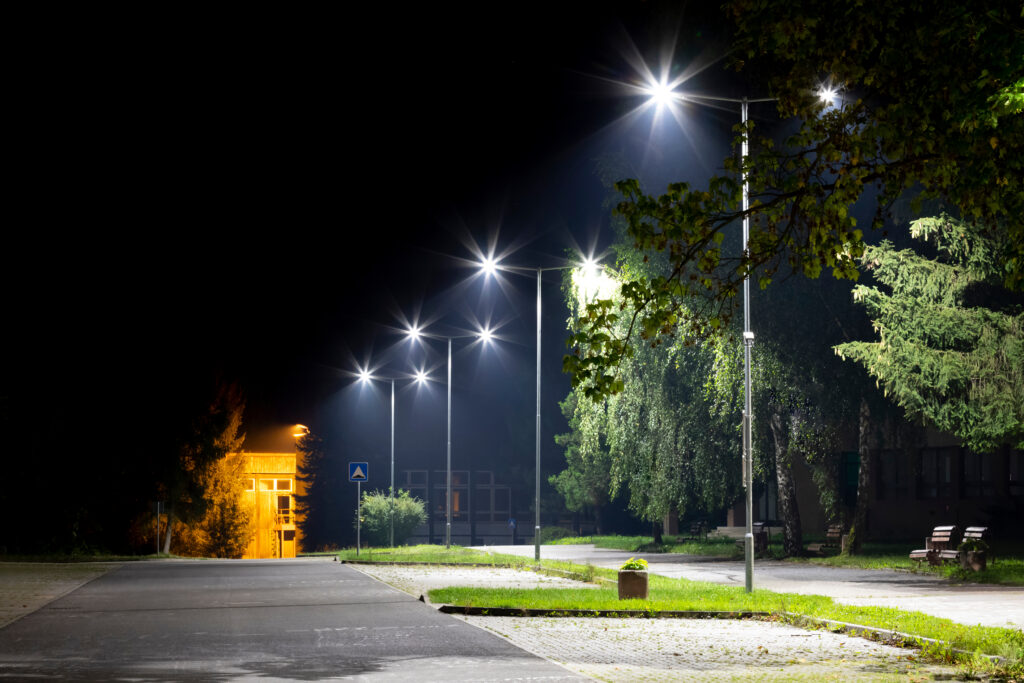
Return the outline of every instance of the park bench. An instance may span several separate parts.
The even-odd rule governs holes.
[[[959,560],[959,552],[955,549],[958,542],[958,528],[954,525],[935,526],[930,536],[925,539],[925,548],[911,551],[909,558],[918,562],[927,560],[932,565],[937,565],[943,562],[955,562]]]
[[[826,540],[822,543],[815,543],[809,544],[807,548],[808,552],[814,553],[823,554],[826,549],[841,547],[842,531],[842,523],[836,523],[828,526],[826,530]]]
[[[767,553],[769,547],[770,539],[769,533],[765,522],[753,522],[752,527],[754,553],[758,555]],[[741,538],[736,541],[737,548],[745,549],[745,539]]]
[[[677,537],[677,542],[702,542],[707,540],[707,525],[705,520],[698,520],[691,523],[688,536]]]

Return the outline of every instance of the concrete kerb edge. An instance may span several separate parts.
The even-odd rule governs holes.
[[[952,647],[948,642],[937,639],[909,634],[887,629],[873,627],[785,612],[781,612],[776,615],[783,617],[787,622],[797,626],[823,628],[831,631],[868,639],[890,645],[908,648],[921,649],[923,644],[928,644],[946,648],[951,652],[972,658],[976,653]],[[976,654],[995,664],[1001,665],[1005,663],[1005,657],[985,654]]]
[[[619,610],[571,609],[511,608],[480,607],[443,604],[438,606],[438,610],[444,613],[472,616],[551,617],[599,617],[622,618],[680,618],[703,619],[742,619],[765,618],[772,616],[770,612],[741,612],[664,610],[656,611],[623,609]]]

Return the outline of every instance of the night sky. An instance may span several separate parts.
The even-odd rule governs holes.
[[[698,110],[687,134],[671,123],[652,130],[651,117],[622,118],[644,101],[611,82],[639,82],[634,52],[654,66],[667,53],[675,71],[707,67],[692,83],[695,89],[732,96],[744,85],[725,70],[725,26],[714,6],[642,2],[571,2],[417,7],[374,5],[321,16],[250,15],[89,18],[96,31],[81,31],[74,16],[33,28],[40,38],[24,103],[26,155],[17,185],[27,207],[5,239],[6,336],[15,343],[5,355],[3,382],[7,426],[32,425],[19,439],[42,440],[61,422],[59,448],[73,444],[84,453],[145,453],[154,420],[148,418],[216,372],[240,383],[247,396],[248,449],[277,448],[273,429],[298,421],[341,436],[346,459],[371,459],[387,449],[376,430],[384,424],[384,385],[361,395],[350,373],[369,359],[396,376],[423,362],[443,381],[441,345],[411,355],[392,329],[403,316],[429,322],[438,333],[468,329],[474,319],[501,324],[502,341],[491,351],[456,346],[456,442],[466,450],[533,462],[534,284],[531,278],[510,277],[506,291],[473,279],[473,244],[510,251],[507,263],[528,266],[561,264],[571,248],[602,254],[612,240],[607,193],[594,173],[599,156],[622,158],[658,193],[669,179],[701,182],[722,165],[736,113]],[[564,427],[556,406],[570,387],[560,370],[566,317],[555,272],[545,276],[544,450],[552,472],[560,464],[552,436]],[[438,382],[424,399],[412,387],[400,393],[409,449],[443,453],[444,385]]]

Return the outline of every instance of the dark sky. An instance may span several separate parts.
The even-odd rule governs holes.
[[[648,2],[523,3],[353,7],[327,16],[262,14],[90,17],[85,31],[72,16],[26,28],[40,40],[26,56],[23,142],[27,148],[17,185],[25,208],[5,239],[6,326],[14,347],[6,354],[4,376],[8,421],[61,404],[61,415],[74,415],[84,448],[102,450],[106,423],[132,419],[155,394],[173,395],[212,368],[241,383],[249,399],[247,426],[255,448],[261,430],[299,420],[326,430],[360,430],[348,372],[362,359],[391,360],[385,372],[403,373],[410,365],[385,326],[397,324],[396,313],[439,318],[437,331],[468,326],[471,316],[504,322],[502,347],[486,364],[475,350],[459,351],[456,386],[465,425],[485,425],[491,439],[524,440],[532,456],[534,281],[515,277],[506,297],[495,286],[458,287],[471,272],[456,260],[472,258],[467,242],[519,248],[508,261],[529,266],[558,263],[573,246],[604,249],[611,241],[606,195],[593,170],[597,156],[617,153],[651,177],[686,169],[704,178],[721,164],[734,114],[705,112],[698,132],[652,145],[649,120],[614,123],[642,101],[607,84],[639,79],[629,63],[632,45],[654,65],[675,35],[674,70],[712,64],[695,83],[720,93],[734,86],[724,72],[723,25],[714,6]],[[568,379],[560,373],[566,312],[560,305],[557,273],[545,285],[545,450],[550,454]],[[431,430],[441,430],[439,415],[427,415]]]

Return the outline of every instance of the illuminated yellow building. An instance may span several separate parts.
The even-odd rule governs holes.
[[[243,555],[244,559],[293,558],[301,551],[301,533],[298,527],[299,519],[296,509],[296,496],[305,494],[303,485],[297,476],[300,455],[294,453],[239,453],[231,456],[245,458],[244,472],[246,493],[254,508],[255,535]]]

